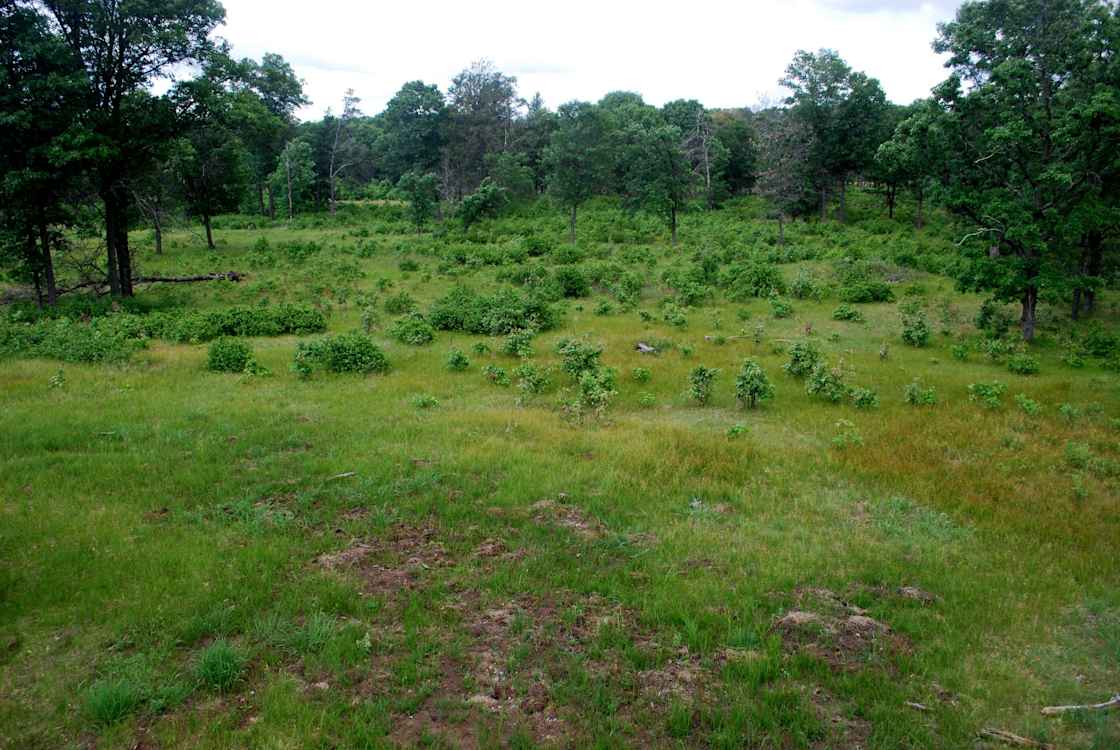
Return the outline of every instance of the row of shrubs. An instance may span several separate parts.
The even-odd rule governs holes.
[[[321,332],[326,329],[326,319],[321,311],[309,306],[279,305],[260,307],[235,307],[224,310],[201,312],[157,312],[146,314],[121,313],[99,316],[86,321],[68,318],[48,319],[24,322],[0,316],[0,356],[40,357],[70,362],[101,362],[122,361],[146,345],[147,340],[157,338],[179,343],[201,343],[224,337],[255,336],[302,335]]]

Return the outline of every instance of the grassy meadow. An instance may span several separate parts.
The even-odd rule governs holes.
[[[567,216],[542,204],[470,229],[416,234],[397,205],[354,206],[287,224],[237,216],[217,218],[213,253],[192,225],[167,233],[163,256],[152,255],[148,231],[132,233],[141,274],[245,273],[241,281],[143,286],[135,310],[200,311],[286,302],[323,307],[331,335],[368,327],[392,366],[387,374],[292,373],[298,336],[246,338],[266,375],[208,372],[208,345],[154,340],[122,362],[74,363],[12,355],[0,359],[0,744],[12,748],[704,747],[823,748],[967,748],[988,746],[978,733],[992,727],[1065,748],[1120,747],[1120,713],[1091,711],[1044,718],[1042,706],[1102,702],[1120,690],[1120,379],[1096,357],[1071,367],[1065,335],[1091,330],[1054,305],[1044,307],[1035,374],[1017,374],[983,351],[973,322],[983,298],[958,292],[947,275],[958,231],[942,216],[918,233],[905,207],[892,222],[872,195],[858,195],[850,225],[793,223],[783,248],[761,207],[749,200],[684,217],[676,249],[656,221],[598,203],[581,213],[578,243],[566,245]],[[588,296],[558,299],[559,325],[533,337],[528,358],[503,353],[504,338],[441,330],[421,347],[396,341],[384,302],[406,291],[422,313],[459,283],[480,290],[524,287],[524,272],[618,265],[644,281],[636,302],[593,282]],[[782,319],[766,297],[735,299],[716,284],[692,305],[671,301],[670,274],[737,251],[765,257],[787,283],[813,286]],[[816,398],[782,367],[803,339],[879,399],[872,409]],[[601,364],[617,370],[617,393],[601,413],[568,407],[578,389],[555,350],[562,339],[582,337],[602,347]],[[853,305],[863,321],[834,320],[842,261],[855,256],[881,272],[896,301]],[[754,410],[736,403],[734,379],[746,357],[758,361],[775,393]],[[900,309],[922,309],[932,333],[925,347],[903,342]],[[699,365],[720,369],[706,405],[688,396],[689,372]],[[514,372],[524,361],[549,370],[550,384],[523,388]],[[1095,319],[1109,331],[1118,327],[1117,296],[1105,293]],[[1005,383],[997,406],[970,399],[970,384]],[[935,404],[908,404],[903,393],[914,381],[935,393]],[[453,347],[471,360],[464,371],[447,368]]]

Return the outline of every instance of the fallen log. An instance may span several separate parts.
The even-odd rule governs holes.
[[[208,281],[228,280],[238,283],[245,275],[239,272],[232,271],[228,272],[215,273],[192,276],[174,277],[150,276],[133,277],[133,283],[188,283]]]
[[[1071,712],[1081,711],[1104,710],[1108,710],[1116,708],[1120,708],[1120,694],[1116,694],[1109,700],[1102,703],[1077,705],[1053,706],[1041,708],[1041,713],[1046,716],[1053,716]]]
[[[1004,730],[989,728],[985,728],[980,731],[980,736],[989,739],[995,740],[1006,744],[1020,747],[1039,748],[1045,750],[1055,750],[1055,746],[1051,744],[1041,742],[1014,734]]]

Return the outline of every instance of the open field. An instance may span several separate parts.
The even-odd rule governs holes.
[[[649,747],[976,747],[988,726],[1065,747],[1120,747],[1117,711],[1042,717],[1043,705],[1101,702],[1120,690],[1120,379],[1096,357],[1071,368],[1059,334],[1072,329],[1064,311],[1049,306],[1035,345],[1039,373],[1020,376],[977,350],[979,297],[957,293],[948,277],[928,272],[950,255],[955,231],[941,216],[923,234],[885,218],[872,197],[857,195],[851,225],[793,223],[784,249],[752,201],[682,219],[681,246],[672,249],[657,224],[601,203],[581,214],[579,243],[564,245],[567,217],[542,206],[447,235],[413,235],[398,205],[345,206],[337,217],[305,215],[292,228],[230,216],[215,220],[218,251],[207,251],[193,227],[167,233],[164,256],[140,252],[143,273],[245,272],[242,282],[148,286],[138,300],[152,309],[201,311],[284,302],[325,305],[331,335],[361,328],[363,312],[392,368],[382,375],[316,373],[303,380],[289,370],[301,336],[248,338],[264,376],[207,372],[207,345],[155,340],[123,362],[84,364],[10,356],[0,361],[0,742],[10,748],[508,746]],[[460,282],[483,292],[571,266],[608,278],[612,262],[643,280],[636,305],[594,282],[588,296],[558,300],[559,324],[532,337],[529,363],[552,371],[540,394],[518,385],[519,358],[503,352],[504,338],[441,330],[423,347],[396,341],[385,302],[404,290],[425,313]],[[763,259],[786,280],[813,279],[820,299],[786,296],[793,315],[776,319],[766,298],[734,300],[717,283],[692,306],[672,302],[666,269],[725,271],[737,252]],[[564,407],[578,391],[555,349],[562,339],[583,337],[602,346],[602,365],[617,369],[617,394],[601,414]],[[823,401],[781,368],[803,338],[846,369],[846,383],[876,391],[877,408]],[[838,261],[849,255],[877,262],[897,301],[854,305],[864,322],[835,320]],[[774,385],[774,397],[749,410],[735,403],[734,380],[744,358],[756,359]],[[924,348],[903,343],[900,307],[917,302],[933,332]],[[685,393],[696,365],[719,368],[710,402],[702,406]],[[996,381],[1008,386],[996,409],[969,399],[969,385]],[[908,405],[903,391],[917,379],[937,393],[935,405]],[[1096,318],[1116,330],[1117,297],[1105,295]],[[446,367],[453,347],[471,360],[463,372]],[[505,369],[507,387],[484,376],[486,366]],[[1015,400],[1020,393],[1042,406],[1033,416]],[[638,341],[660,347],[656,356],[634,350]],[[972,342],[963,362],[952,351]]]

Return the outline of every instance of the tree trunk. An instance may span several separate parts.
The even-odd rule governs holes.
[[[155,210],[153,213],[154,239],[154,244],[155,254],[160,255],[162,254],[162,220],[160,210]]]
[[[889,217],[892,221],[895,216],[895,210],[897,198],[897,187],[892,185],[887,187],[886,198],[888,207]]]
[[[677,210],[674,205],[670,210],[671,244],[674,248],[677,244]]]
[[[1037,287],[1031,286],[1025,289],[1021,300],[1022,306],[1022,311],[1020,325],[1023,338],[1027,341],[1032,341],[1035,335],[1036,321],[1036,312],[1038,297],[1038,291]]]
[[[42,269],[46,284],[47,303],[52,306],[57,305],[58,295],[50,245],[49,229],[45,219],[41,218],[39,224],[39,233],[41,249]]]
[[[1073,296],[1071,310],[1071,319],[1075,321],[1079,320],[1082,301],[1082,287],[1075,287],[1073,291]]]
[[[212,250],[217,249],[213,240],[211,222],[211,218],[208,213],[204,213],[202,217],[205,230],[207,245],[208,249]]]
[[[106,230],[106,243],[110,291],[113,296],[133,297],[131,260],[128,243],[127,205],[119,185],[107,179],[103,184],[101,197],[104,205]]]
[[[25,243],[26,247],[25,251],[28,262],[32,264],[31,272],[35,289],[37,306],[41,309],[44,307],[44,302],[42,288],[41,274],[37,264],[34,263],[37,253],[35,233],[33,227],[28,227]]]
[[[820,220],[823,221],[827,220],[828,189],[826,184],[822,184],[820,191],[820,204],[819,208],[820,214]]]
[[[294,205],[292,191],[292,185],[290,165],[290,160],[286,158],[285,161],[285,166],[287,186],[288,219],[290,223],[294,217]]]
[[[275,199],[271,183],[266,185],[268,201],[268,214],[269,218],[274,220],[276,217],[276,212]]]
[[[916,196],[917,202],[915,218],[915,228],[921,230],[924,226],[924,189],[919,188],[916,192]]]
[[[1103,263],[1103,234],[1096,229],[1089,232],[1088,243],[1088,259],[1086,267],[1086,274],[1094,278],[1101,275]],[[1083,311],[1088,315],[1092,315],[1095,307],[1095,288],[1085,288],[1084,294]]]
[[[262,181],[258,180],[257,185],[257,190],[259,209],[259,215],[266,215],[266,209],[264,199],[264,185]]]
[[[784,220],[781,214],[777,218],[778,227],[779,231],[779,246],[783,247],[785,246],[784,227]]]
[[[569,242],[573,245],[576,241],[576,232],[577,210],[577,206],[572,205],[570,210],[569,231]]]
[[[847,175],[843,175],[840,180],[839,219],[841,223],[847,223],[846,200],[846,195]]]

